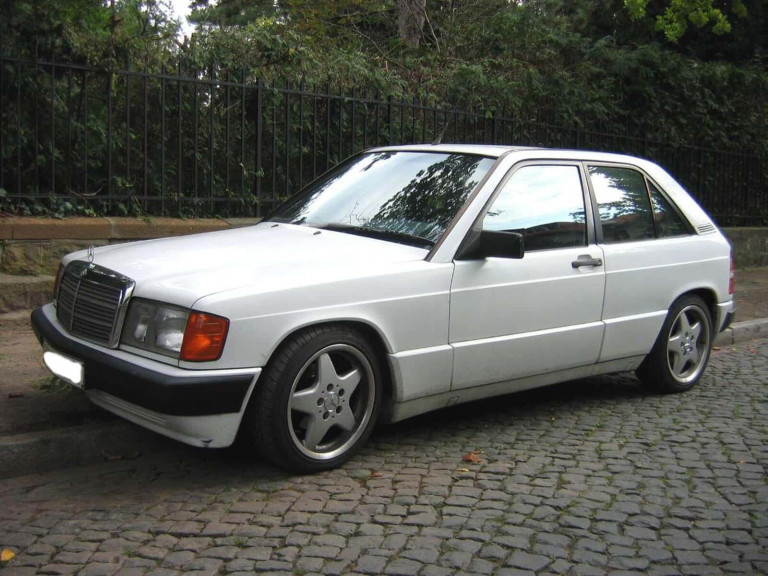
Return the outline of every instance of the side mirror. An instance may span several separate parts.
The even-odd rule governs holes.
[[[462,260],[483,259],[481,258],[493,257],[515,259],[522,259],[524,256],[524,238],[521,233],[505,231],[486,230],[482,230],[474,233],[473,239],[460,248],[457,259]]]
[[[480,232],[480,249],[482,257],[494,257],[518,259],[522,259],[524,255],[524,238],[522,234],[515,232],[484,230]]]

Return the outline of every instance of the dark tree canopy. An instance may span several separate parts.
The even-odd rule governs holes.
[[[767,148],[768,94],[768,4],[763,0],[546,0],[240,0],[191,0],[195,30],[188,39],[180,38],[167,0],[7,0],[0,4],[0,51],[11,56],[70,61],[108,67],[137,61],[156,70],[180,62],[189,69],[245,70],[248,78],[262,77],[268,82],[298,82],[409,98],[430,96],[431,101],[460,108],[475,107],[571,126],[597,126],[605,132],[624,132],[677,144],[697,143],[712,147]]]

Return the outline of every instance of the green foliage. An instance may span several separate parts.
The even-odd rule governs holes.
[[[52,376],[43,378],[32,383],[33,387],[38,389],[45,393],[59,395],[65,395],[70,393],[74,390],[74,386],[62,380],[55,376]]]
[[[700,29],[711,24],[712,33],[719,35],[730,33],[732,28],[726,9],[715,6],[715,0],[670,0],[664,11],[656,16],[655,25],[656,29],[664,34],[668,41],[674,43],[680,39],[688,28],[689,23]],[[639,20],[646,17],[650,0],[623,0],[632,20]],[[743,18],[747,16],[747,8],[742,0],[734,0],[730,5],[730,11],[733,15]]]
[[[7,0],[0,4],[0,52],[11,57],[80,63],[100,69],[84,75],[64,74],[45,66],[4,66],[0,89],[0,145],[5,168],[22,165],[20,191],[15,177],[2,180],[7,194],[0,193],[0,211],[33,214],[141,214],[204,215],[247,214],[263,211],[323,169],[362,147],[400,140],[428,140],[440,132],[442,119],[423,114],[389,119],[388,97],[477,112],[469,128],[455,118],[445,134],[452,139],[489,138],[482,119],[512,118],[504,140],[567,146],[590,144],[571,137],[576,130],[618,134],[628,152],[662,153],[650,148],[631,149],[631,142],[654,141],[679,148],[688,145],[767,152],[768,114],[768,5],[762,0],[525,0],[429,0],[419,46],[409,47],[399,40],[397,0],[194,0],[195,33],[182,40],[166,0]],[[386,103],[352,105],[342,98],[327,106],[324,100],[289,98],[274,88],[291,86],[324,93],[364,96]],[[262,136],[268,147],[257,167],[254,146],[257,79],[264,81]],[[145,191],[165,194],[164,204],[144,199]],[[300,160],[312,153],[323,159],[319,167]],[[68,167],[49,182],[52,165]],[[254,181],[262,183],[269,194],[257,197]],[[197,79],[197,84],[173,80],[176,74]],[[230,89],[207,83],[232,81]],[[353,133],[349,118],[353,112],[358,120]],[[142,72],[167,75],[144,79]],[[158,140],[164,125],[167,138]]]
[[[156,59],[160,61],[169,61],[175,49],[178,24],[171,15],[169,0],[111,0],[107,3],[97,0],[4,0],[0,7],[0,35],[3,53],[24,58],[85,63],[106,67],[124,65],[126,59]]]
[[[262,17],[273,18],[281,14],[280,2],[273,0],[219,0],[215,2],[208,0],[195,0],[191,3],[192,9],[190,20],[200,25],[220,27],[229,26],[242,26]]]

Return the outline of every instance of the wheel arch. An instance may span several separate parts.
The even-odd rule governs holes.
[[[717,321],[717,296],[715,291],[704,287],[696,287],[682,292],[670,303],[668,313],[652,349],[637,369],[636,374],[645,387],[663,393],[685,392],[697,383],[705,370],[711,351],[713,340],[717,332],[715,325]],[[700,334],[695,335],[696,340],[690,349],[690,343],[684,345],[681,334],[675,336],[681,345],[680,353],[670,352],[671,332],[677,320],[691,303],[696,303],[697,313],[703,319],[705,310],[709,311],[711,324],[703,353],[698,350]],[[670,365],[670,353],[675,354],[681,362],[674,361],[675,366]],[[694,348],[697,352],[695,358],[685,359],[685,357]],[[704,304],[704,311],[699,307],[699,303]],[[685,338],[694,338],[686,333]]]
[[[706,287],[700,287],[698,288],[688,290],[678,295],[673,301],[673,302],[687,295],[694,295],[700,297],[705,303],[710,314],[710,318],[712,323],[711,327],[713,335],[717,333],[718,328],[717,326],[718,320],[717,316],[718,306],[717,308],[718,301],[716,293],[714,289]],[[673,305],[670,302],[670,307]]]
[[[345,327],[360,332],[373,347],[381,366],[383,380],[382,385],[382,400],[381,411],[379,415],[380,420],[385,421],[389,418],[394,398],[394,374],[389,359],[389,353],[391,349],[389,343],[379,329],[369,322],[359,319],[326,319],[293,327],[290,331],[284,334],[270,352],[264,367],[264,371],[269,367],[273,360],[279,353],[283,346],[297,334],[307,329],[331,326]]]

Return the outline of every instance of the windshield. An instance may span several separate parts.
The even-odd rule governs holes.
[[[329,229],[370,236],[418,246],[430,247],[436,243],[474,188],[482,180],[496,159],[464,154],[421,152],[374,152],[355,157],[327,174],[279,207],[269,220]]]

